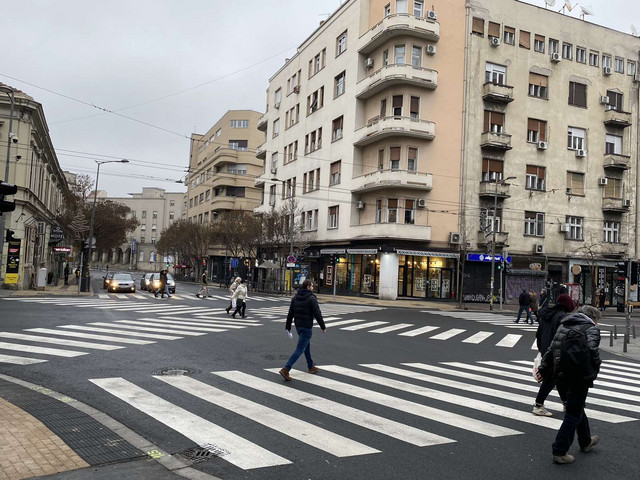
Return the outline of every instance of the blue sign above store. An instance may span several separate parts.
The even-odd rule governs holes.
[[[489,262],[493,261],[492,260],[492,256],[487,254],[473,254],[469,253],[467,256],[467,261]],[[495,255],[495,261],[498,262],[506,261],[507,263],[511,263],[511,256],[507,256],[505,261],[502,255]]]

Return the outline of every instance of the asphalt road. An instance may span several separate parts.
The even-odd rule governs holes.
[[[563,413],[554,393],[547,402],[555,417],[548,419],[530,414],[537,387],[526,363],[533,360],[534,327],[513,324],[511,315],[432,312],[331,303],[322,306],[329,327],[325,335],[314,327],[312,355],[321,373],[308,375],[303,357],[292,370],[293,381],[285,383],[277,373],[296,346],[283,332],[288,299],[250,293],[246,319],[228,322],[226,292],[214,288],[214,298],[202,300],[193,296],[200,286],[179,283],[174,299],[157,299],[143,291],[134,296],[107,294],[96,284],[96,295],[89,298],[48,298],[0,299],[2,343],[19,344],[17,352],[0,348],[0,353],[47,361],[25,365],[0,364],[1,372],[65,393],[106,413],[173,455],[206,444],[219,455],[193,467],[225,479],[478,479],[598,478],[603,479],[637,478],[640,467],[637,449],[640,439],[640,365],[603,352],[605,367],[588,401],[592,432],[601,436],[601,444],[589,454],[581,454],[575,444],[576,463],[570,466],[551,465],[551,444]],[[123,348],[108,350],[43,342],[14,334],[80,341]],[[84,355],[65,357],[26,349],[35,345]],[[159,375],[167,369],[184,369],[190,375]],[[100,335],[114,338],[89,338],[76,335]]]

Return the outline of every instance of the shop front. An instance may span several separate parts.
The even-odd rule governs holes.
[[[398,268],[398,297],[409,297],[422,298],[430,300],[454,300],[456,293],[456,262],[458,255],[454,253],[444,252],[428,252],[408,250],[397,250],[399,263]]]
[[[322,263],[321,287],[333,291],[335,281],[335,290],[337,295],[378,295],[379,291],[380,263],[378,256],[378,249],[321,249]]]

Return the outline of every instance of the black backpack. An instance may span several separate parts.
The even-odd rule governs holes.
[[[591,382],[597,377],[597,373],[591,361],[591,351],[587,339],[586,330],[591,326],[587,324],[574,328],[568,328],[564,337],[561,341],[557,372],[559,381],[566,384]]]

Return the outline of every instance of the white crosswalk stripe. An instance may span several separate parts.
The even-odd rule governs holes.
[[[399,323],[401,324],[388,325],[390,326],[383,327],[373,330],[370,331],[370,333],[377,333],[381,334],[390,332],[401,329],[405,329],[405,328],[413,326],[413,324]]]
[[[88,353],[54,348],[17,344],[6,342],[0,342],[0,350],[8,350],[49,355],[64,357],[75,357],[85,355]]]
[[[48,360],[42,359],[37,359],[25,357],[17,356],[10,355],[0,354],[0,363],[3,363],[19,365],[28,365],[45,362]]]
[[[435,340],[447,340],[451,338],[464,332],[465,331],[464,329],[460,329],[454,328],[430,337],[430,339]]]
[[[103,340],[108,342],[121,343],[136,345],[146,345],[156,343],[155,341],[149,340],[142,340],[130,338],[126,338],[104,335],[70,331],[41,328],[33,328],[24,330],[37,333],[44,333],[58,337],[61,336],[66,336],[74,338],[82,338],[96,340]]]
[[[114,350],[124,348],[123,346],[111,345],[64,339],[54,338],[37,335],[22,334],[9,332],[0,332],[0,338],[9,338],[19,340],[24,340],[39,343],[45,343],[78,347],[101,350]]]
[[[508,334],[501,340],[496,344],[496,346],[501,347],[513,347],[522,337],[522,335],[514,334]]]
[[[469,343],[478,344],[485,340],[494,334],[494,332],[480,331],[467,338],[461,341],[464,343]]]
[[[363,323],[356,325],[341,328],[341,330],[352,331],[360,330],[362,329],[375,327],[376,326],[388,324],[390,322],[380,321],[372,321],[374,322],[369,322],[362,324]]]
[[[426,326],[405,332],[399,333],[400,336],[405,336],[412,337],[424,334],[424,333],[428,333],[439,328],[440,327],[430,326]]]

